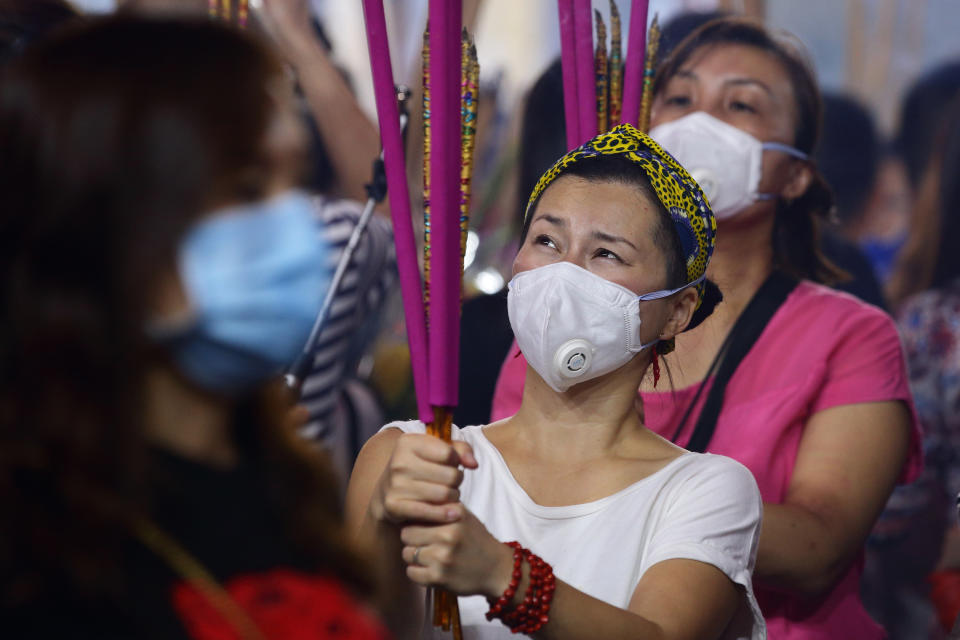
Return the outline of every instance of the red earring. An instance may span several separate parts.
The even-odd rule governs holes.
[[[660,369],[658,356],[657,345],[654,345],[652,349],[652,362],[654,381],[653,385],[655,389],[660,378]]]

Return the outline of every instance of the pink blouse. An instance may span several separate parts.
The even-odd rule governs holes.
[[[810,282],[803,282],[793,291],[769,323],[728,384],[717,427],[707,451],[731,457],[748,467],[755,476],[765,503],[783,503],[787,492],[806,420],[819,411],[848,404],[901,400],[914,412],[900,340],[894,324],[886,313],[853,297]],[[819,600],[807,601],[755,585],[756,594],[768,624],[768,637],[775,640],[795,640],[813,638],[855,638],[869,640],[886,636],[863,609],[859,596],[859,581],[862,570],[862,554],[833,589]],[[670,439],[699,385],[683,389],[642,394],[647,427]],[[494,396],[492,419],[497,420],[514,414],[519,407],[527,364],[514,345],[503,366]],[[917,476],[922,466],[919,426],[914,414],[909,454],[900,482],[909,482]],[[709,389],[709,382],[676,442],[682,446],[687,444]]]

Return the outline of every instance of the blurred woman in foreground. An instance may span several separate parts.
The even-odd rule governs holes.
[[[284,406],[270,380],[303,346],[329,278],[307,196],[294,189],[302,167],[303,135],[289,107],[290,89],[280,66],[263,46],[238,33],[210,23],[113,19],[72,30],[34,47],[7,68],[0,89],[0,207],[2,326],[0,337],[0,513],[7,524],[0,535],[0,609],[5,633],[44,637],[266,638],[296,627],[303,637],[383,638],[383,629],[357,602],[366,582],[342,534],[336,489],[327,463],[306,449],[282,422]]]

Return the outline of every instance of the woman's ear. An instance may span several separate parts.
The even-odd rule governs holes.
[[[695,312],[698,299],[698,293],[696,287],[688,287],[666,301],[671,305],[668,311],[668,316],[659,336],[660,340],[666,340],[674,337],[686,329]]]
[[[784,187],[781,191],[781,197],[787,201],[791,201],[800,197],[806,192],[813,180],[814,175],[814,171],[809,163],[798,159],[793,159],[788,179]]]

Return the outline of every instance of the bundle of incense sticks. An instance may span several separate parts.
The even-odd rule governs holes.
[[[397,253],[419,415],[430,434],[450,442],[452,435],[452,414],[458,400],[460,295],[466,233],[468,224],[479,93],[479,68],[475,46],[462,28],[461,0],[430,0],[428,27],[424,35],[423,60],[424,164],[424,280],[421,284],[410,213],[410,202],[395,103],[390,104],[394,91],[382,0],[363,0],[369,50],[373,74]],[[443,590],[434,590],[433,624],[453,633],[455,640],[462,639],[456,596]]]
[[[427,426],[427,432],[450,443],[453,410],[458,400],[460,298],[462,271],[460,218],[461,214],[462,115],[461,101],[462,51],[462,5],[460,0],[430,0],[429,5],[430,141],[430,267],[429,340],[429,402],[433,409],[433,419]],[[434,626],[453,631],[455,640],[462,637],[456,596],[438,588],[434,593]]]
[[[655,17],[648,36],[646,29],[649,0],[632,0],[629,38],[625,64],[622,51],[622,23],[615,0],[610,0],[610,42],[608,50],[606,26],[599,11],[595,11],[596,47],[592,48],[590,0],[558,0],[564,95],[564,107],[568,149],[574,148],[588,139],[623,122],[628,122],[645,131],[649,128],[650,106],[652,102],[652,82],[659,44],[659,28]]]

